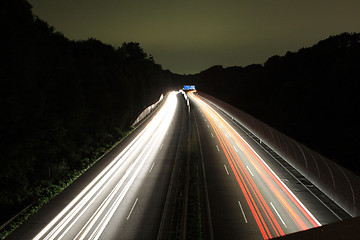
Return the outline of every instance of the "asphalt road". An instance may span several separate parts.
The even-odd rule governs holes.
[[[70,186],[51,201],[33,217],[11,235],[8,239],[157,239],[179,141],[185,107],[178,107],[185,102],[181,93],[169,98],[156,113]],[[264,149],[231,121],[197,96],[190,93],[192,113],[195,117],[201,142],[210,216],[209,225],[213,239],[267,239],[339,221],[345,214],[339,214],[342,210],[330,201],[323,201],[324,196],[317,196],[310,192],[308,187],[301,184],[294,174],[279,163]]]
[[[246,135],[241,129],[195,94],[190,91],[191,105],[197,124],[201,142],[208,194],[212,229],[214,239],[267,239],[320,226],[329,223],[340,221],[341,217],[336,212],[343,211],[337,206],[328,206],[322,199],[310,192],[306,186],[301,185],[297,178],[283,167],[256,142]]]
[[[153,117],[146,122],[103,158],[87,172],[51,201],[26,223],[12,234],[8,239],[156,239],[158,233],[167,193],[180,133],[180,122],[183,109],[177,106],[184,104],[183,97],[179,94],[174,93],[169,95],[166,101]]]

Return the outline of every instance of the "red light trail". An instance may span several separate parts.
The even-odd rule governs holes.
[[[278,202],[277,206],[281,208],[283,214],[286,213],[287,219],[294,222],[299,231],[320,226],[320,224],[315,218],[291,191],[280,179],[266,163],[251,147],[218,113],[200,98],[192,92],[188,92],[189,97],[195,101],[198,105],[213,129],[223,151],[234,175],[238,185],[242,192],[263,238],[266,239],[285,235],[284,230],[288,227],[285,223],[271,201]],[[266,186],[270,193],[260,191],[259,185]],[[255,178],[246,162],[253,168],[259,177]]]

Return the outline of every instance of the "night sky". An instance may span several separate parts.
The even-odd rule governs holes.
[[[200,0],[184,1],[162,0],[63,0],[28,0],[33,6],[33,12],[67,37],[74,40],[85,40],[92,37],[117,47],[124,42],[134,41],[139,42],[146,52],[153,55],[156,62],[160,64],[166,69],[182,74],[197,73],[213,65],[234,66],[244,66],[254,63],[264,63],[269,56],[276,55],[283,55],[288,51],[296,51],[300,48],[310,46],[327,37],[345,32],[360,32],[360,0],[354,0],[220,0]]]

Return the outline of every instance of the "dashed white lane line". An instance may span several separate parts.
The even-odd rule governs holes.
[[[208,129],[209,127],[209,125],[207,124]]]
[[[271,201],[270,203],[271,205],[274,210],[283,224],[287,229],[287,227],[285,223],[276,209],[272,203]]]
[[[127,219],[128,221],[137,203],[138,199],[137,197],[127,217]]]
[[[152,163],[154,164],[152,164],[150,169],[149,170],[149,174],[151,172],[154,166],[155,162]]]
[[[246,223],[248,223],[246,216],[244,212],[241,204],[239,200],[238,202],[239,206],[243,215],[245,222]]]
[[[162,143],[159,149],[162,149],[163,145]]]
[[[254,176],[254,175],[248,166],[246,166],[246,167],[252,176]]]
[[[236,152],[238,152],[237,148],[234,146],[233,146]]]
[[[214,137],[213,133],[211,133],[211,136]]]
[[[220,151],[218,145],[216,145],[217,151]]]
[[[224,166],[225,170],[227,174],[228,176],[229,174],[228,170],[225,164]]]

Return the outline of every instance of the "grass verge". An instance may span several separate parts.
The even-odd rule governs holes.
[[[136,129],[131,127],[131,129],[123,133],[121,138],[115,141],[115,143],[108,143],[101,147],[95,152],[93,154],[93,158],[89,160],[89,164],[85,166],[81,169],[74,171],[68,172],[65,177],[60,180],[55,184],[45,185],[38,186],[37,192],[39,193],[36,199],[38,200],[25,209],[12,221],[0,230],[0,239],[4,239],[7,237],[33,215],[39,211],[43,206],[60,193],[77,179],[90,168],[109,152],[114,148],[121,142],[130,134]]]

